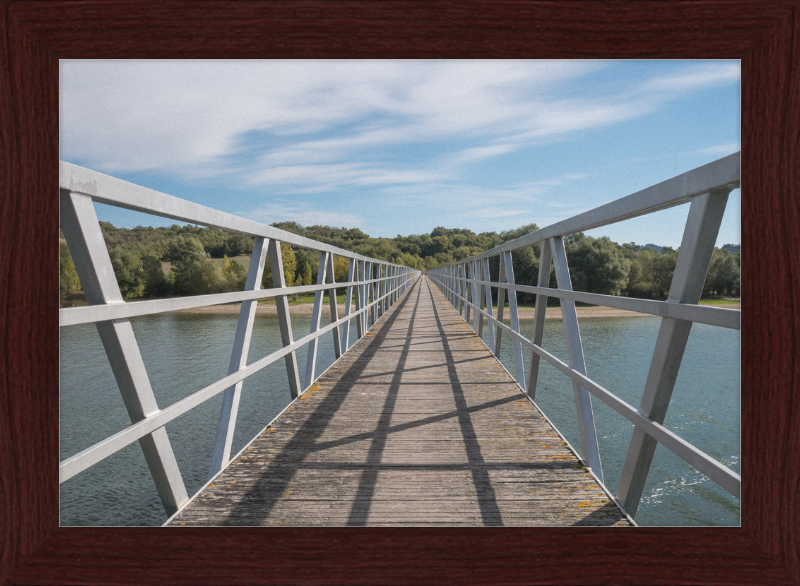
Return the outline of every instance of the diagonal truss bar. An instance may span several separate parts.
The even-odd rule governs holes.
[[[235,428],[243,382],[242,380],[224,391],[214,444],[209,474],[209,479],[216,475],[229,460]],[[242,301],[228,372],[229,376],[246,366],[258,300]],[[269,242],[267,238],[256,237],[251,257],[245,290],[256,290],[260,289]]]
[[[472,303],[476,304],[478,307],[482,307],[480,291],[480,287],[475,282],[480,276],[477,269],[479,265],[479,261],[470,261],[470,274],[473,280],[470,284],[471,292],[471,297]],[[480,314],[478,311],[473,311],[472,317],[473,325],[473,330],[478,334],[480,328],[478,323]],[[481,326],[482,324],[482,318],[481,321]]]
[[[357,270],[357,261],[354,259],[350,259],[348,271],[348,285],[346,288],[346,292],[344,316],[346,317],[351,314],[351,304],[353,300],[353,283],[357,278],[356,272]],[[343,344],[345,351],[349,348],[350,322],[348,319],[343,327]],[[358,297],[358,291],[356,291],[356,300]],[[357,309],[360,309],[358,302],[357,303]]]
[[[543,339],[543,333],[545,322],[548,296],[543,294],[536,294],[533,326],[533,331],[531,341],[536,345],[541,347]],[[549,287],[552,258],[552,252],[549,240],[544,240],[541,245],[538,279],[537,286],[544,288]],[[540,358],[536,352],[531,351],[527,384],[525,388],[527,393],[531,400],[535,400],[538,377]]]
[[[370,307],[370,296],[372,288],[372,284],[368,282],[363,285],[364,307]],[[365,281],[371,281],[373,272],[372,263],[365,261],[364,274],[363,276]],[[362,314],[364,325],[364,330],[365,334],[369,329],[370,315],[370,311],[369,309]]]
[[[514,358],[516,379],[521,388],[525,384],[524,370],[524,364],[522,358],[522,351],[520,342],[513,338]],[[518,310],[516,293],[513,289],[509,289],[507,293],[508,297],[511,326],[516,333],[520,333]],[[502,253],[504,260],[505,281],[510,284],[515,284],[511,252],[507,251]]]
[[[486,303],[486,311],[489,317],[493,319],[493,304],[491,286],[487,284],[485,287],[485,292],[483,296]],[[495,351],[494,324],[491,319],[487,319],[489,347],[490,350],[494,355]],[[483,258],[481,262],[483,277],[483,281],[490,282],[489,258]],[[481,314],[481,323],[483,322],[484,316]]]
[[[498,308],[497,319],[499,323],[503,323],[505,304],[506,288],[498,287]],[[501,253],[499,256],[499,269],[498,284],[506,284],[505,269],[505,256]],[[499,357],[501,348],[502,336],[503,331],[502,328],[496,328],[496,337],[494,347],[495,356]]]
[[[356,308],[357,312],[366,306],[366,286],[364,285],[357,286]],[[360,313],[358,316],[358,329],[357,331],[359,340],[363,336],[366,330],[367,323],[366,322],[367,317],[366,313]],[[363,261],[358,261],[357,268],[359,272],[358,280],[362,281],[366,280],[366,263]]]
[[[470,286],[467,280],[469,278],[468,273],[468,263],[464,262],[462,264],[462,294],[464,301],[464,319],[469,326],[471,311],[470,303],[471,301],[471,297]]]
[[[692,199],[667,301],[671,303],[695,304],[699,302],[730,190],[718,190]],[[691,321],[663,317],[639,410],[657,424],[663,424],[669,405],[692,325]],[[657,442],[636,425],[631,439],[617,494],[617,498],[631,517],[635,516],[649,472]]]
[[[589,466],[600,481],[604,482],[591,401],[591,393],[573,380],[573,387],[577,412],[583,455]],[[584,376],[587,375],[579,328],[574,301],[561,298],[562,319],[568,348],[570,367]],[[572,290],[571,280],[562,236],[550,239],[558,287],[565,290]]]
[[[375,304],[375,309],[373,323],[375,323],[382,315],[382,295],[383,285],[382,278],[383,266],[379,264],[376,264],[375,271],[375,277],[376,279],[374,293],[374,299],[379,301]]]
[[[477,302],[479,311],[476,311],[477,323],[477,327],[476,332],[481,339],[482,337],[485,319],[485,318],[482,312],[486,310],[486,299],[484,286],[476,282],[474,285],[476,287],[477,295]],[[476,273],[476,280],[482,280],[483,262],[481,261],[475,261]]]
[[[294,343],[287,295],[282,295],[275,298],[282,344],[284,348]],[[280,248],[282,244],[276,240],[271,240],[269,247],[269,258],[274,288],[286,288],[282,254]],[[284,356],[291,398],[295,399],[302,391],[300,383],[296,352],[293,351]]]
[[[330,312],[330,319],[332,323],[338,321],[338,312],[336,288],[327,291],[329,300]],[[333,330],[335,357],[338,360],[342,355],[340,328],[338,324]],[[333,254],[328,253],[328,261],[327,274],[327,283],[336,285],[335,279],[334,262]]]
[[[377,285],[377,282],[373,282],[375,273],[375,269],[372,262],[367,262],[367,273],[366,271],[367,278],[370,282],[366,287],[365,293],[366,297],[366,306],[371,308],[371,310],[365,313],[367,314],[365,318],[366,328],[368,331],[369,327],[370,313],[371,315],[373,325],[377,320],[377,305],[370,303],[375,301],[375,293]]]
[[[124,302],[121,294],[93,205],[91,197],[61,189],[60,194],[61,226],[88,302],[93,305]],[[134,424],[159,411],[131,324],[128,319],[96,322],[97,328],[130,419]],[[139,442],[165,511],[171,516],[189,498],[165,428],[161,427],[140,438]]]
[[[382,293],[383,284],[382,280],[383,266],[376,262],[375,271],[375,277],[376,279],[374,291],[374,298],[376,301],[373,325],[382,315],[382,299],[383,291]]]
[[[306,369],[303,390],[307,389],[314,381],[318,342],[317,337],[309,342],[308,349]],[[310,330],[311,335],[319,329],[320,323],[323,297],[324,291],[316,291]],[[322,251],[320,254],[317,282],[318,285],[326,283],[326,275],[330,253]]]

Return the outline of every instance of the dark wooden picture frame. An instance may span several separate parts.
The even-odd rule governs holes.
[[[145,583],[173,584],[274,583],[519,583],[800,584],[800,193],[800,1],[569,2],[225,2],[3,1],[0,85],[0,352],[0,584]],[[721,58],[742,60],[742,480],[742,524],[740,528],[538,529],[262,529],[58,528],[58,188],[58,60],[72,58],[321,58]]]

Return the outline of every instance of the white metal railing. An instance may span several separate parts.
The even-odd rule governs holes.
[[[61,226],[90,306],[59,309],[59,326],[95,323],[132,423],[130,426],[61,462],[58,470],[61,483],[138,440],[166,512],[170,516],[189,499],[164,425],[222,392],[223,400],[208,478],[218,473],[229,461],[243,380],[281,358],[285,360],[291,397],[295,399],[316,380],[317,339],[328,332],[333,332],[335,358],[339,359],[348,348],[351,319],[355,319],[358,339],[405,293],[421,273],[416,270],[361,255],[158,192],[62,161],[59,166]],[[186,222],[256,236],[244,291],[124,303],[92,202],[99,202]],[[165,408],[158,407],[129,318],[183,309],[241,301],[241,305],[228,376]],[[275,298],[283,348],[246,365],[258,298]],[[280,243],[319,251],[320,261],[316,285],[286,287]],[[311,332],[300,340],[293,339],[287,294],[315,292]],[[334,255],[350,258],[347,282],[334,282]],[[330,303],[331,324],[320,327],[323,296],[327,290]],[[260,286],[268,255],[274,288],[261,291]],[[308,344],[307,362],[302,377],[297,364],[296,349]],[[346,288],[344,316],[339,318],[336,296],[335,288]]]
[[[472,316],[472,329],[481,337],[485,322],[488,326],[489,350],[499,357],[503,332],[509,336],[514,346],[514,376],[521,389],[534,401],[540,357],[572,379],[584,461],[602,483],[603,475],[591,401],[592,394],[635,425],[616,497],[629,515],[634,516],[637,511],[656,445],[660,443],[739,499],[742,482],[740,476],[667,429],[663,424],[693,322],[735,329],[740,329],[740,310],[698,306],[729,192],[740,186],[740,153],[735,153],[638,192],[501,245],[478,255],[427,272],[468,324]],[[576,292],[572,289],[563,236],[603,226],[685,203],[691,203],[667,301],[658,301]],[[575,306],[575,301],[660,316],[662,320],[640,406],[635,408],[587,377]],[[559,298],[569,357],[568,365],[542,348],[542,337],[548,297]],[[511,252],[541,242],[538,286],[515,284]],[[516,291],[536,293],[533,333],[530,339],[520,333]],[[490,280],[488,259],[499,256],[499,283]],[[491,287],[498,288],[497,316],[493,315]],[[528,375],[524,372],[522,347],[530,351]],[[549,288],[551,262],[554,266],[558,289]],[[507,294],[511,326],[503,324],[504,307]]]

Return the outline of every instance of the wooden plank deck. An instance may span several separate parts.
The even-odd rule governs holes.
[[[260,526],[517,526],[632,525],[437,289],[423,277],[384,317],[207,487],[172,520],[169,525]]]

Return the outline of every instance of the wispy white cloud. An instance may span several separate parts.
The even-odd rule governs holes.
[[[383,168],[362,163],[342,163],[340,164],[286,165],[261,170],[251,175],[249,182],[253,185],[279,185],[286,193],[317,193],[326,192],[345,187],[379,185],[426,183],[448,178],[447,175],[425,170],[407,170]]]
[[[454,164],[463,164],[472,162],[487,158],[504,155],[520,148],[523,145],[503,144],[497,144],[478,147],[467,148],[453,153],[451,160]]]
[[[737,82],[740,78],[740,63],[723,62],[721,63],[702,63],[685,70],[672,74],[656,77],[644,83],[642,87],[642,91],[664,92],[681,92],[692,91],[722,84]]]
[[[315,209],[307,204],[295,202],[276,202],[250,210],[236,213],[236,215],[264,223],[271,224],[276,222],[293,221],[305,226],[316,225],[325,225],[351,227],[361,225],[364,220],[360,216],[347,212],[330,211]]]
[[[687,154],[694,154],[715,155],[724,156],[739,151],[741,147],[739,141],[730,143],[703,148],[688,152]]]
[[[422,216],[429,210],[454,218],[506,218],[515,222],[534,221],[543,226],[548,219],[535,217],[543,207],[572,209],[569,183],[590,177],[586,172],[563,173],[536,170],[529,153],[534,146],[555,144],[652,114],[669,102],[705,89],[738,82],[740,65],[735,62],[679,62],[633,75],[611,75],[600,92],[594,82],[615,63],[603,61],[495,61],[491,60],[419,61],[394,60],[382,61],[101,61],[61,61],[60,110],[61,158],[114,174],[148,171],[198,182],[209,180],[249,195],[254,209],[248,212],[263,221],[293,220],[305,224],[359,225],[360,216],[308,203],[301,196],[353,192],[376,199],[385,210],[410,210]],[[526,181],[476,178],[477,172],[505,158],[530,171]],[[701,148],[697,154],[723,155],[738,149],[738,143]],[[262,201],[263,193],[298,196],[295,201]]]

